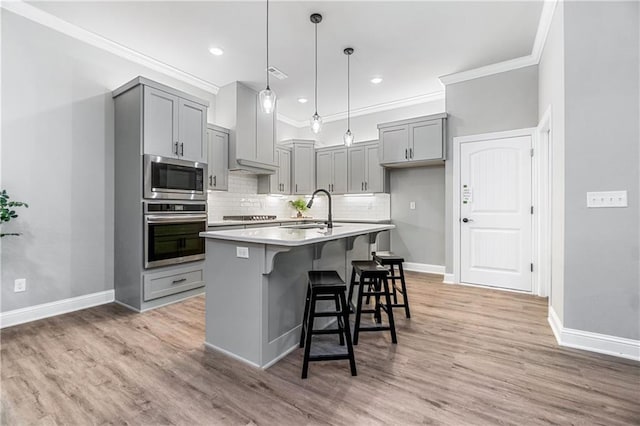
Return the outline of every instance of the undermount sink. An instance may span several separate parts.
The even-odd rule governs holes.
[[[286,225],[282,226],[283,228],[296,229],[323,229],[327,228],[327,224],[314,223],[312,224],[304,224],[290,225]],[[333,228],[342,226],[340,225],[335,225],[334,223]]]

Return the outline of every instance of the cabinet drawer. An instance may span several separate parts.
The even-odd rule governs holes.
[[[144,288],[143,295],[144,301],[147,301],[197,288],[205,286],[203,277],[204,271],[200,268],[195,270],[182,272],[178,273],[174,272],[168,272],[167,275],[156,275],[150,276],[148,275],[144,277]]]

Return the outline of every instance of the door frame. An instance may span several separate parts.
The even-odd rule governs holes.
[[[452,216],[453,238],[453,283],[458,284],[467,284],[460,281],[461,273],[461,257],[460,202],[461,166],[461,144],[471,142],[479,142],[496,139],[514,138],[518,137],[527,136],[531,137],[532,147],[535,151],[538,132],[536,127],[506,131],[487,133],[474,135],[453,137],[453,201]],[[537,261],[536,257],[537,249],[535,236],[538,232],[536,224],[537,220],[532,220],[532,249],[534,268]],[[532,166],[532,204],[537,198],[535,191],[536,186],[533,179],[539,174],[534,172],[535,162]],[[532,275],[532,294],[537,294],[538,290],[536,281]],[[494,289],[523,293],[517,290],[505,289],[494,287],[490,287]],[[534,203],[534,217],[536,212]],[[474,284],[468,284],[471,285],[479,286]]]
[[[552,110],[550,105],[543,115],[536,129],[536,136],[533,140],[534,147],[533,168],[533,185],[534,206],[538,207],[536,211],[534,207],[534,286],[535,294],[542,297],[549,297],[549,305],[551,304],[552,266],[552,184],[553,180],[552,171],[552,146],[553,141],[552,118]]]

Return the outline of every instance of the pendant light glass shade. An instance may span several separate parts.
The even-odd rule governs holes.
[[[261,111],[267,114],[273,113],[277,99],[277,95],[267,86],[267,88],[263,90],[259,93],[259,99]]]
[[[314,83],[315,94],[314,99],[315,107],[315,111],[314,115],[310,118],[310,126],[313,133],[316,134],[320,133],[322,126],[323,122],[317,111],[317,100],[318,72],[318,63],[317,32],[317,28],[318,24],[322,21],[322,14],[315,13],[310,16],[310,21],[314,24],[315,36],[315,78]]]
[[[266,88],[259,93],[259,102],[262,113],[271,114],[274,110],[276,105],[277,97],[275,93],[270,89],[269,84],[269,15],[269,0],[267,0],[266,8]]]
[[[343,52],[347,57],[348,60],[347,65],[348,65],[347,70],[348,70],[347,75],[347,89],[348,108],[347,110],[348,128],[346,132],[343,137],[343,141],[345,146],[349,147],[353,144],[354,136],[350,129],[350,57],[352,53],[353,55],[354,49],[352,48],[345,48]]]
[[[310,126],[313,133],[318,134],[321,130],[323,122],[322,118],[316,112],[312,117],[310,120]]]

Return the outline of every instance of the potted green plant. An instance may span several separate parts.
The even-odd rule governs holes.
[[[3,224],[17,218],[18,216],[12,208],[15,207],[24,207],[28,208],[28,204],[23,202],[15,201],[9,201],[10,198],[5,189],[0,192],[0,224]],[[22,234],[17,233],[0,233],[0,237],[11,236],[18,236]]]
[[[304,199],[299,199],[295,200],[290,200],[289,203],[297,212],[297,216],[298,218],[302,218],[303,217],[303,213],[308,210],[307,203]]]

